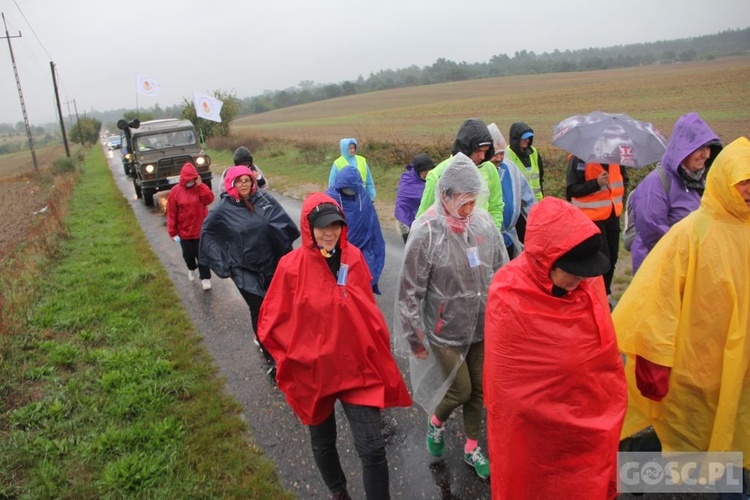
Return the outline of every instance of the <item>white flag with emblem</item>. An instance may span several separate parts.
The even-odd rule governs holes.
[[[220,123],[222,120],[220,116],[220,113],[223,103],[222,101],[213,97],[194,91],[194,104],[197,116],[202,118]]]
[[[154,97],[158,97],[160,89],[159,83],[141,74],[137,74],[136,77],[137,92],[142,95]]]

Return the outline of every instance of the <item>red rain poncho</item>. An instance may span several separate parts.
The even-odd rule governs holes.
[[[493,499],[575,498],[603,499],[616,497],[616,455],[626,404],[626,392],[624,372],[601,276],[583,280],[576,289],[560,298],[551,295],[552,283],[549,273],[555,261],[574,246],[598,232],[597,228],[580,210],[561,200],[547,197],[532,209],[527,227],[525,252],[496,273],[489,290],[485,323],[484,391],[487,416]]]
[[[323,422],[333,410],[336,398],[348,403],[382,408],[411,405],[411,399],[390,350],[389,334],[385,320],[375,301],[370,283],[372,279],[363,256],[357,248],[347,243],[345,226],[340,237],[341,262],[348,265],[347,285],[338,285],[337,281],[314,242],[308,216],[312,209],[322,203],[337,203],[324,193],[313,193],[303,202],[300,223],[303,245],[281,259],[261,309],[258,332],[261,342],[277,362],[277,384],[295,413],[305,425],[317,425]]]

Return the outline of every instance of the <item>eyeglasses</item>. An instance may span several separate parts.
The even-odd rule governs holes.
[[[249,178],[245,178],[243,179],[237,179],[234,184],[237,185],[252,184],[252,180]]]

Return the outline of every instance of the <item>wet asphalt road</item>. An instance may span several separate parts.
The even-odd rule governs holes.
[[[164,214],[159,205],[165,202],[166,193],[155,195],[156,207],[148,208],[135,197],[132,181],[124,174],[119,151],[111,152],[105,150],[114,178],[133,210],[154,251],[169,274],[187,311],[226,381],[226,389],[242,404],[243,414],[255,442],[275,464],[282,485],[302,499],[320,499],[329,497],[329,493],[318,472],[312,457],[307,430],[296,418],[280,392],[266,375],[261,355],[254,346],[248,308],[231,281],[212,277],[212,289],[204,293],[198,281],[189,283],[179,245],[170,239],[166,231]],[[392,497],[396,499],[490,499],[489,483],[477,477],[471,468],[463,462],[462,452],[463,444],[461,414],[458,410],[448,422],[446,453],[440,460],[433,459],[425,449],[425,412],[416,405],[410,408],[396,408],[383,411],[384,417]],[[403,253],[403,242],[394,229],[383,227],[386,244],[386,264],[380,280],[381,296],[377,298],[389,326],[392,322],[395,286]],[[338,447],[352,499],[364,498],[360,464],[343,411],[337,404]],[[301,201],[275,195],[295,222],[299,221]],[[408,387],[408,363],[402,359],[396,358]],[[218,201],[218,175],[214,180],[214,192]],[[479,445],[486,451],[486,440],[483,435]]]
[[[283,396],[266,374],[262,356],[254,345],[249,310],[231,280],[212,277],[212,289],[204,293],[198,281],[189,283],[179,247],[167,234],[163,209],[167,193],[156,193],[156,207],[147,207],[135,197],[132,181],[124,174],[119,151],[112,152],[105,150],[113,176],[125,198],[130,204],[153,249],[168,272],[186,309],[226,382],[226,389],[243,407],[242,417],[247,423],[253,440],[276,465],[277,473],[284,488],[296,494],[299,499],[329,499],[329,493],[314,464],[307,431],[287,405]],[[490,499],[489,481],[479,479],[462,458],[463,439],[461,411],[456,411],[447,424],[445,455],[439,459],[432,458],[425,449],[425,413],[418,405],[408,408],[387,409],[383,412],[390,474],[390,490],[393,499]],[[395,288],[403,254],[403,243],[395,228],[382,226],[386,243],[386,263],[379,283],[383,294],[376,299],[390,327],[392,322]],[[364,499],[360,465],[343,411],[337,404],[338,448],[352,498]],[[620,499],[668,500],[711,499],[716,495],[650,494],[638,497],[625,494]],[[274,194],[295,222],[299,221],[301,201]],[[405,381],[409,388],[408,363],[396,357]],[[560,499],[574,498],[587,499],[586,491],[572,497],[561,491]],[[214,180],[214,193],[218,202],[218,175]],[[483,432],[479,445],[486,451],[486,437]]]

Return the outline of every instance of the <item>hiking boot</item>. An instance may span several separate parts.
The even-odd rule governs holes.
[[[443,433],[445,429],[444,425],[442,426],[437,426],[433,425],[430,418],[428,418],[426,441],[427,451],[434,457],[439,457],[443,455],[445,443],[444,442]]]
[[[209,279],[203,279],[202,281],[201,279],[202,289],[205,291],[210,290],[212,287],[211,283]]]
[[[473,467],[478,476],[484,479],[488,478],[490,474],[489,463],[487,459],[481,451],[479,447],[476,447],[472,452],[464,454],[464,461]]]
[[[197,274],[197,270],[188,270],[188,279],[191,283],[192,282],[196,279]]]

